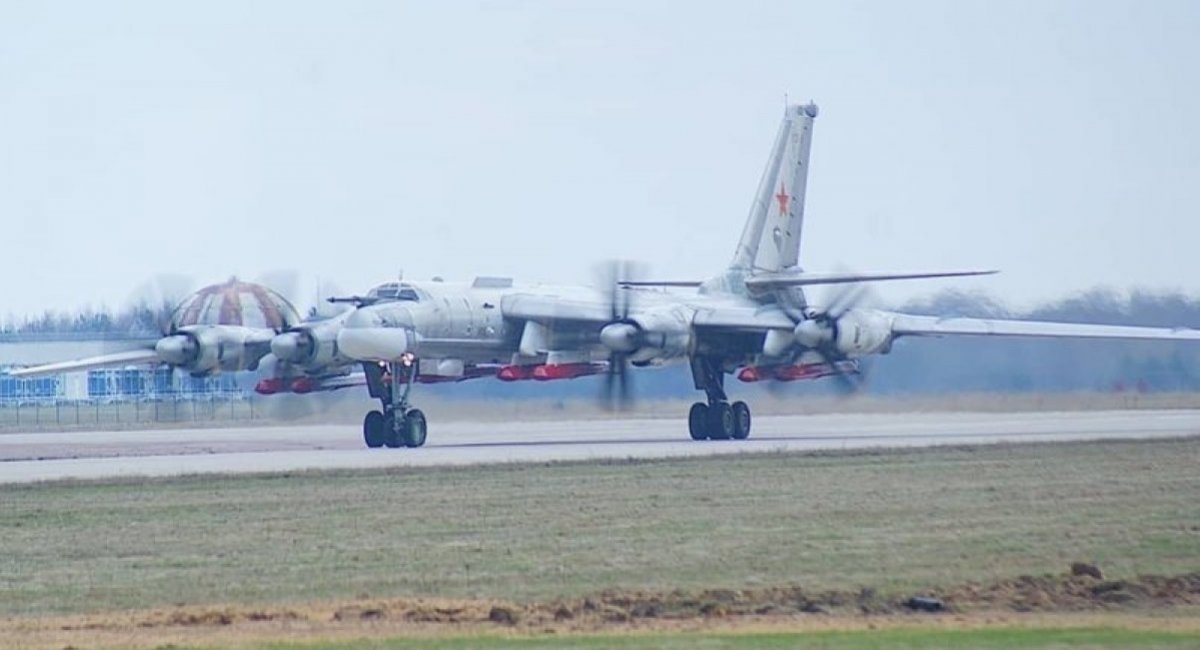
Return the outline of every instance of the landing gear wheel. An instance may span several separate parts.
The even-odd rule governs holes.
[[[372,410],[366,414],[363,424],[363,432],[365,444],[369,448],[378,448],[384,445],[385,439],[385,417],[380,411]]]
[[[744,440],[749,437],[751,428],[751,415],[749,407],[745,402],[737,401],[732,404],[732,411],[734,422],[734,430],[732,434],[733,439]]]
[[[401,438],[403,443],[406,447],[413,448],[421,447],[425,443],[427,435],[427,423],[426,418],[422,411],[414,409],[407,412],[401,431]]]
[[[718,402],[709,406],[708,432],[711,439],[716,440],[727,440],[734,436],[735,428],[735,423],[733,411],[728,402]]]
[[[690,437],[694,440],[700,441],[708,438],[708,428],[709,408],[707,404],[697,402],[691,406],[688,417],[688,425]]]
[[[383,442],[389,448],[398,448],[402,446],[403,442],[401,438],[400,432],[398,432],[395,420],[396,416],[394,412],[384,415],[384,433]],[[399,423],[403,428],[404,422],[404,416],[401,414]]]

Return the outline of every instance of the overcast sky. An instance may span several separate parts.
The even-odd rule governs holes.
[[[0,315],[123,303],[159,274],[187,275],[198,285],[289,268],[358,292],[403,271],[409,279],[507,273],[525,281],[591,281],[594,261],[618,257],[646,260],[656,279],[706,279],[728,264],[783,109],[784,97],[819,103],[801,261],[808,270],[991,267],[1003,269],[998,277],[956,282],[1020,305],[1095,286],[1200,289],[1200,2],[1151,2],[530,2],[4,2],[0,13]],[[947,286],[930,282],[879,287],[884,297],[899,298]]]

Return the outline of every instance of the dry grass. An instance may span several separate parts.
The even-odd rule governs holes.
[[[1118,442],[807,455],[792,454],[679,460],[349,472],[0,487],[0,615],[67,613],[201,603],[282,603],[342,598],[407,596],[528,600],[581,595],[611,588],[659,590],[800,584],[811,590],[870,587],[886,592],[1059,572],[1074,560],[1096,561],[1110,576],[1187,573],[1200,568],[1200,439],[1159,442]]]

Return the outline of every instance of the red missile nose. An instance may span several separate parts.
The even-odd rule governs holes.
[[[310,393],[316,389],[316,382],[310,377],[301,377],[294,380],[291,385],[291,389],[294,393],[301,394]]]
[[[255,392],[262,395],[270,395],[280,392],[283,388],[283,383],[281,379],[272,377],[263,379],[258,382],[255,387]]]
[[[763,378],[758,368],[750,366],[752,367],[744,367],[739,371],[737,376],[740,381],[750,383],[759,381]]]
[[[524,367],[516,365],[509,365],[500,369],[496,375],[497,379],[508,382],[522,380],[529,378],[529,370]]]

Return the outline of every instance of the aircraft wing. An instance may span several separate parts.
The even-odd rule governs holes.
[[[601,302],[577,298],[523,294],[513,294],[502,298],[502,311],[506,317],[548,324],[558,321],[574,321],[594,323],[606,323],[612,320],[611,307]]]
[[[583,323],[605,324],[612,320],[610,306],[597,301],[524,294],[509,296],[502,301],[505,316],[523,320],[530,320],[546,324],[562,321],[573,321]],[[796,324],[774,305],[751,309],[740,307],[698,307],[692,323],[698,327],[761,331],[772,329],[792,329]]]
[[[724,308],[699,308],[693,320],[694,325],[701,328],[730,329],[750,331],[764,331],[770,329],[791,329],[795,327],[795,323],[785,314],[776,307],[770,306],[752,310],[743,308],[728,307]]]
[[[753,289],[768,289],[817,285],[900,280],[942,278],[989,275],[999,272],[995,270],[980,270],[921,272],[808,272],[796,270],[787,270],[776,272],[759,272],[744,278],[746,286]],[[703,283],[699,281],[672,281],[619,281],[620,286],[633,287],[699,287]]]
[[[1085,324],[1033,321],[968,318],[957,317],[950,318],[901,314],[893,314],[892,331],[895,336],[995,336],[1096,339],[1157,340],[1200,341],[1200,330],[1185,328],[1170,328]]]
[[[88,370],[96,368],[144,364],[160,361],[153,348],[131,350],[75,360],[11,370],[8,375],[15,377],[37,377],[54,375],[68,372]]]
[[[745,278],[746,286],[753,288],[765,288],[798,287],[815,285],[900,280],[975,276],[996,274],[997,270],[966,270],[960,271],[917,272],[820,272],[786,271],[756,274]]]

